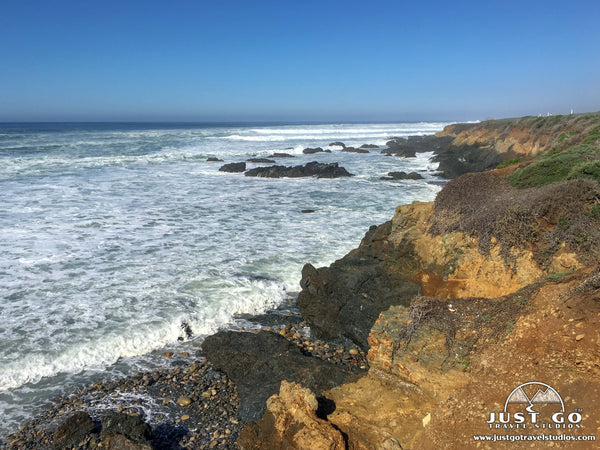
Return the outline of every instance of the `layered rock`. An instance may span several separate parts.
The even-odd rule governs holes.
[[[282,448],[311,449],[345,449],[344,437],[341,432],[329,422],[317,416],[319,405],[318,401],[313,392],[296,383],[289,383],[283,380],[279,393],[269,398],[267,402],[265,415],[257,422],[250,423],[241,431],[238,443],[241,449],[267,449]]]

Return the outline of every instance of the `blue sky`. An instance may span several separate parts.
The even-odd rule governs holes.
[[[283,1],[186,1],[118,0],[28,1],[4,0],[0,8],[0,35],[2,62],[0,70],[0,121],[333,121],[470,120],[544,113],[599,111],[600,105],[600,1],[473,0],[469,1]]]

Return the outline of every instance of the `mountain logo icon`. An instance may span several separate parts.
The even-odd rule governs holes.
[[[509,395],[505,403],[504,411],[506,412],[508,405],[518,403],[529,404],[531,408],[535,404],[540,404],[553,403],[560,404],[563,412],[564,412],[564,403],[561,397],[555,389],[549,385],[539,382],[528,382],[520,385],[513,390]],[[523,388],[527,386],[534,386],[533,388],[538,387],[538,389],[530,399]],[[527,388],[531,394],[532,387]]]

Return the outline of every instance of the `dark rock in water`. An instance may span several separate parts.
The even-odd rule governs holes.
[[[403,157],[415,157],[417,153],[428,152],[432,151],[437,152],[443,150],[449,145],[453,138],[449,137],[425,136],[411,136],[407,138],[396,138],[389,141],[386,144],[388,148],[383,150],[382,153],[388,153]]]
[[[315,148],[305,148],[303,151],[304,154],[312,154],[316,153],[323,152],[331,153],[331,150],[327,149],[324,150],[323,148],[319,147]]]
[[[508,152],[501,154],[491,148],[482,148],[476,144],[472,145],[449,146],[435,155],[431,160],[439,163],[438,169],[445,178],[455,178],[463,174],[470,172],[480,172],[490,170],[496,168],[498,164],[515,156]]]
[[[54,445],[58,448],[70,448],[74,446],[77,446],[86,435],[94,431],[95,427],[94,422],[88,414],[84,412],[76,412],[63,422],[58,428],[54,434]]]
[[[364,144],[360,146],[360,148],[367,149],[376,149],[380,147],[378,145],[370,144]]]
[[[377,227],[373,226],[364,237],[359,247],[328,267],[317,269],[308,263],[302,270],[301,290],[296,303],[304,318],[308,320],[313,334],[319,338],[349,342],[368,350],[367,337],[378,315],[393,305],[408,305],[412,297],[420,292],[420,286],[413,281],[416,261],[410,246],[396,247],[387,240],[391,230],[391,221]]]
[[[342,152],[361,153],[369,153],[369,151],[365,149],[359,148],[349,147],[347,147],[343,149]]]
[[[248,170],[245,174],[246,176],[275,178],[288,177],[294,178],[301,177],[334,178],[353,176],[344,168],[339,166],[338,163],[328,163],[310,162],[303,166],[296,166],[288,167],[279,165],[266,167],[260,167]]]
[[[268,157],[269,158],[293,158],[296,156],[286,153],[275,153]],[[292,149],[291,147],[290,149]]]
[[[208,159],[207,157],[207,162],[221,162],[224,160],[214,157],[209,157]]]
[[[415,172],[405,173],[407,172],[401,171],[399,172],[389,172],[387,177],[382,177],[379,179],[384,180],[416,180],[423,179],[423,176]]]
[[[123,435],[130,440],[137,443],[148,443],[151,438],[151,429],[149,425],[143,421],[137,416],[133,416],[128,414],[122,413],[111,412],[101,420],[102,427],[101,438],[117,434]]]
[[[247,160],[247,162],[260,163],[275,163],[276,161],[271,159],[265,158],[251,158]]]
[[[307,209],[300,211],[303,213],[312,213],[316,212],[315,210],[311,209]]]
[[[342,142],[336,141],[337,142],[333,142],[328,145],[331,146],[340,146],[344,148],[347,146]]]
[[[279,392],[281,380],[295,381],[312,390],[318,395],[324,390],[330,389],[346,381],[348,376],[347,372],[329,363],[314,357],[304,355],[297,346],[280,335],[264,331],[256,333],[221,331],[214,335],[207,337],[202,346],[205,355],[214,367],[225,372],[237,386],[240,399],[240,407],[238,413],[241,419],[246,421],[259,420],[266,408],[266,401],[270,396]]]
[[[246,163],[244,162],[240,162],[238,163],[231,163],[223,165],[218,171],[235,173],[244,172],[246,169]]]

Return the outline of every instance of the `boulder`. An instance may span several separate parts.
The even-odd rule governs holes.
[[[341,146],[343,148],[347,147],[346,146],[343,142],[335,141],[337,142],[333,142],[328,145],[331,146]]]
[[[84,439],[86,435],[94,431],[95,427],[94,422],[88,414],[84,412],[76,412],[61,423],[54,434],[53,441],[55,448],[70,448],[79,444]]]
[[[329,389],[342,383],[348,378],[348,373],[332,364],[311,356],[306,356],[296,345],[277,334],[264,331],[256,333],[221,331],[206,338],[202,346],[205,355],[215,368],[226,373],[232,381],[236,384],[240,398],[240,407],[238,413],[241,419],[247,421],[258,420],[265,411],[267,399],[278,392],[282,380],[299,382],[319,395],[322,390]]]
[[[215,157],[210,157],[205,161],[210,162],[223,162],[223,160]]]
[[[364,144],[360,146],[360,148],[365,149],[376,149],[380,147],[378,145],[370,144]]]
[[[333,178],[353,176],[344,168],[339,166],[338,163],[328,163],[310,162],[303,166],[296,166],[288,167],[279,165],[266,167],[260,167],[249,170],[245,172],[245,176],[274,178],[289,177],[293,178],[302,177]]]
[[[111,412],[101,420],[102,428],[100,437],[103,438],[116,435],[121,435],[133,442],[139,444],[148,444],[151,437],[151,429],[149,425],[140,419],[140,417],[122,413]]]
[[[224,172],[237,173],[244,172],[246,169],[246,162],[241,162],[237,163],[231,163],[223,165],[219,170],[220,171]]]

